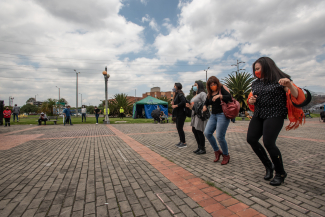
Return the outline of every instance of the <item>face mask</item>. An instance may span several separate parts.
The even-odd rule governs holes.
[[[196,87],[198,86],[193,86],[193,91],[195,91],[196,92],[198,88]]]
[[[209,88],[213,91],[216,91],[217,90],[217,86],[213,86]]]
[[[172,92],[176,92],[176,89],[174,88],[173,87]]]
[[[262,75],[260,74],[262,74],[261,71],[255,71],[255,75],[257,78],[261,78]]]

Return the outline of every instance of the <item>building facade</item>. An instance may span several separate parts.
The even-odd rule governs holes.
[[[162,91],[161,92],[160,87],[154,87],[152,88],[151,88],[150,92],[143,93],[143,96],[141,97],[146,98],[147,96],[156,97],[154,98],[166,97],[170,100],[173,100],[174,98],[174,93],[171,91]]]

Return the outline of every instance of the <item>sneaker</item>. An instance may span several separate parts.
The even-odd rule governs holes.
[[[181,142],[178,143],[174,145],[176,146],[177,148],[179,146]]]
[[[188,146],[186,144],[182,143],[181,143],[176,147],[181,148],[186,148]]]
[[[98,124],[97,122],[96,124]]]

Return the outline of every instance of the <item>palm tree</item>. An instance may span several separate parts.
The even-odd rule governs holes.
[[[43,112],[49,115],[53,115],[53,109],[55,106],[57,100],[56,99],[52,99],[50,98],[48,99],[46,100],[48,101],[43,102],[41,108],[40,107],[41,112]]]
[[[254,79],[255,79],[250,73],[246,72],[242,72],[240,73],[236,73],[236,75],[228,74],[228,77],[224,78],[223,81],[225,85],[229,88],[230,92],[234,98],[238,101],[243,109],[247,110],[247,99],[249,94],[251,90],[251,84]]]
[[[114,96],[114,100],[108,105],[112,114],[119,114],[119,110],[122,106],[126,114],[131,113],[133,108],[132,102],[129,101],[127,97],[127,94],[122,93],[120,94],[115,94]]]

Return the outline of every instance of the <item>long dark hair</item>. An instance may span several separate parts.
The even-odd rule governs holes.
[[[182,90],[182,84],[180,83],[175,83],[176,89],[177,87],[176,94],[176,95],[180,93],[184,95],[184,94]]]
[[[194,82],[198,85],[197,95],[198,94],[202,92],[205,92],[204,86],[202,81],[198,81]]]
[[[256,63],[260,63],[262,67],[261,72],[265,83],[270,82],[277,82],[282,78],[289,78],[291,81],[291,77],[287,74],[282,71],[277,67],[275,63],[271,58],[267,57],[260,57],[259,59],[254,62],[252,66],[253,68],[253,73],[254,77],[256,77],[255,72],[255,65]]]
[[[217,89],[220,90],[221,90],[222,86],[223,86],[220,82],[218,78],[214,76],[211,76],[208,80],[206,86],[207,86],[208,96],[209,97],[213,96],[212,95],[212,91],[213,92],[210,88],[210,85],[213,83],[217,84]]]

